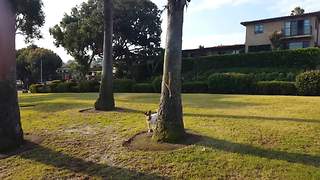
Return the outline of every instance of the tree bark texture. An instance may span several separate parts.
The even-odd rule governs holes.
[[[104,50],[103,67],[102,78],[100,88],[99,97],[96,102],[95,105],[95,109],[97,110],[108,111],[113,110],[115,109],[115,105],[113,91],[113,59],[112,55],[113,49],[112,45],[113,27],[113,4],[112,0],[104,0]]]
[[[0,151],[5,151],[18,146],[23,143],[23,132],[21,127],[20,116],[20,112],[18,102],[17,92],[16,85],[16,66],[15,43],[15,12],[13,12],[12,7],[7,0],[0,0]]]
[[[160,106],[158,112],[158,118],[156,128],[154,132],[153,138],[155,141],[166,142],[176,142],[183,138],[185,135],[183,120],[182,104],[181,95],[181,72],[182,50],[182,40],[183,24],[184,8],[186,4],[186,0],[168,0],[168,24],[166,42],[163,74],[161,95],[160,102]]]

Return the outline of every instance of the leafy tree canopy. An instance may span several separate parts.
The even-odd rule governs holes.
[[[42,60],[43,75],[43,79],[46,80],[52,80],[56,78],[57,75],[56,70],[62,66],[62,61],[60,57],[56,54],[50,50],[42,48],[40,48],[34,45],[29,46],[29,47],[21,49],[17,51],[17,79],[21,79],[24,83],[28,84],[36,82],[40,82],[41,70],[41,62]]]
[[[305,10],[303,8],[299,7],[295,7],[291,12],[291,16],[301,15],[305,13]]]
[[[114,39],[113,41],[115,65],[118,71],[122,72],[123,76],[132,76],[132,67],[136,64],[144,63],[149,59],[159,54],[161,30],[161,13],[157,6],[149,0],[114,0]],[[92,62],[97,58],[102,57],[103,41],[103,34],[104,30],[103,21],[103,0],[90,0],[86,3],[84,3],[79,7],[73,8],[70,14],[66,14],[58,26],[57,25],[50,29],[50,33],[54,36],[56,46],[62,46],[67,50],[69,54],[73,56],[77,62],[82,68],[82,73],[85,75],[88,71]]]
[[[45,16],[43,10],[42,11],[43,5],[42,0],[9,0],[9,1],[12,5],[13,9],[16,13],[16,34],[20,34],[25,36],[25,41],[28,42],[35,38],[42,38],[41,31],[40,33],[40,28],[44,25],[45,21]]]

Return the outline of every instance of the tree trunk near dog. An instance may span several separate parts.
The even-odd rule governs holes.
[[[8,0],[0,0],[0,151],[5,151],[17,147],[23,143],[23,132],[21,127],[20,116],[20,112],[18,102],[16,84],[16,66],[15,43],[15,28],[16,16],[14,11]]]
[[[161,94],[160,105],[158,113],[158,118],[155,129],[153,137],[154,141],[167,142],[176,142],[182,139],[185,135],[183,120],[182,106],[181,93],[181,72],[182,50],[182,41],[183,23],[184,9],[186,5],[186,0],[168,0],[167,11],[168,9],[168,23],[166,44],[164,61],[164,65]]]
[[[100,88],[99,97],[96,102],[95,105],[95,109],[98,110],[107,111],[114,110],[115,108],[114,98],[113,91],[113,59],[112,54],[113,50],[112,46],[113,26],[113,4],[112,0],[104,0],[104,52],[103,65],[102,78]]]

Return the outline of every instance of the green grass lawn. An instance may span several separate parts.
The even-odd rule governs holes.
[[[183,95],[185,128],[205,137],[198,143],[181,149],[167,152],[153,152],[131,151],[122,146],[122,142],[137,133],[146,129],[143,111],[156,110],[159,102],[159,95],[153,94],[116,94],[116,105],[124,109],[120,112],[92,113],[78,113],[79,109],[91,107],[98,94],[22,94],[20,98],[20,106],[37,105],[33,107],[22,107],[21,112],[24,132],[40,136],[46,139],[33,150],[0,161],[0,179],[49,179],[58,178],[66,179],[70,178],[79,179],[163,179],[167,178],[182,179],[320,179],[320,97],[253,96],[211,95]]]

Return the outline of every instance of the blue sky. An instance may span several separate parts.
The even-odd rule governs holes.
[[[183,46],[184,49],[196,48],[200,45],[207,47],[219,45],[227,45],[244,43],[245,35],[245,28],[239,22],[246,21],[279,16],[288,15],[293,8],[297,6],[303,7],[307,12],[320,11],[320,5],[319,0],[192,0],[186,11],[185,16]],[[53,38],[48,34],[48,29],[58,23],[62,18],[65,12],[69,13],[72,7],[80,4],[87,0],[43,0],[44,4],[44,10],[46,13],[46,23],[42,30],[44,38],[35,42],[38,46],[50,49],[57,53],[65,62],[72,59],[64,50],[63,48],[56,48],[53,44]],[[164,46],[166,30],[166,12],[163,15],[163,23],[162,46]],[[24,42],[22,37],[18,35],[16,43],[18,49],[27,46]],[[151,0],[161,8],[166,4],[166,0]]]

